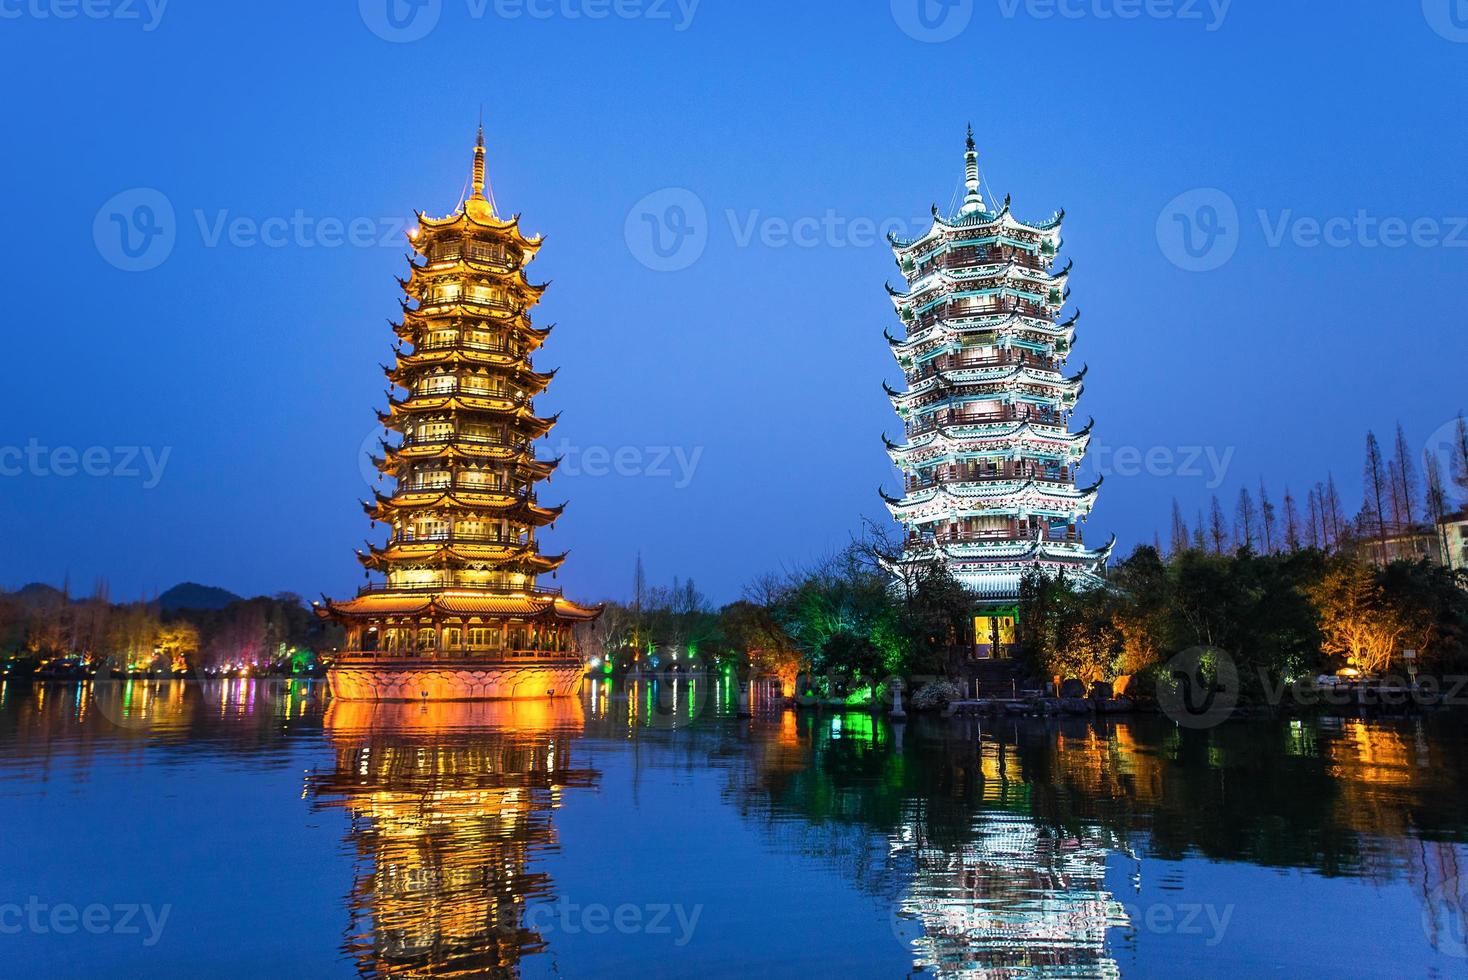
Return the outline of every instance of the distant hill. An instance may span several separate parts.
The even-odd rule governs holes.
[[[43,583],[31,582],[18,590],[12,595],[28,603],[44,603],[54,599],[59,599],[62,594],[60,590]]]
[[[159,596],[158,601],[161,611],[170,612],[184,610],[217,610],[222,609],[235,602],[241,601],[241,597],[225,589],[193,583],[182,583],[171,588]]]

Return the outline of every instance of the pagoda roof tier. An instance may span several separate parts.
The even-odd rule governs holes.
[[[1043,399],[1060,399],[1064,401],[1076,401],[1085,388],[1085,371],[1066,380],[1055,371],[1039,371],[1028,366],[983,379],[956,379],[944,371],[922,380],[906,392],[900,392],[882,380],[882,388],[900,414],[922,411],[945,402],[962,403],[963,398],[987,401],[1025,393]]]
[[[936,541],[908,545],[904,552],[906,560],[920,560],[939,555],[952,562],[1037,561],[1049,561],[1070,564],[1092,564],[1108,560],[1114,547],[1115,537],[1102,549],[1089,550],[1081,542],[1048,540],[1037,534],[1034,538],[957,543]]]
[[[1084,455],[1088,447],[1094,426],[1094,418],[1085,428],[1076,433],[1056,432],[1053,428],[1037,429],[1028,421],[1016,424],[1007,431],[990,433],[980,436],[957,437],[951,434],[948,428],[938,428],[912,438],[903,446],[882,437],[889,455],[898,466],[944,459],[963,454],[991,453],[995,450],[1011,450],[1031,448],[1057,456],[1078,459]]]
[[[961,289],[929,290],[919,293],[904,293],[896,291],[888,282],[886,289],[899,315],[922,316],[937,308],[965,299],[998,297],[1001,301],[1007,299],[1021,300],[1030,304],[1043,314],[1039,319],[1053,319],[1069,298],[1069,291],[1065,292],[1054,301],[1048,298],[1049,288],[1044,288],[1045,295],[1025,288],[1025,284],[1015,284],[1002,279],[998,285],[984,286],[979,279]],[[986,315],[994,312],[986,308],[980,311]],[[1004,307],[1001,312],[1008,312],[1012,307]]]
[[[937,269],[911,281],[906,292],[896,292],[888,285],[889,294],[908,303],[915,302],[921,297],[936,291],[946,295],[970,286],[976,282],[989,281],[1008,283],[1015,282],[1037,286],[1044,290],[1067,289],[1071,265],[1053,275],[1012,262],[977,266],[965,270]]]
[[[900,340],[884,329],[884,335],[899,358],[906,356],[916,356],[920,348],[939,341],[953,341],[972,333],[992,333],[1003,336],[1012,334],[1016,329],[1029,330],[1045,338],[1073,342],[1075,328],[1080,316],[1079,309],[1066,321],[1059,323],[1019,311],[1006,310],[984,315],[959,319],[942,318]]]
[[[541,394],[556,377],[559,369],[548,372],[536,372],[523,359],[504,353],[499,354],[465,348],[453,348],[410,354],[397,350],[397,367],[382,366],[389,381],[406,388],[409,382],[425,376],[425,368],[491,368],[499,372],[496,376],[507,377],[513,384],[533,395]]]
[[[1017,242],[1027,244],[1025,236],[1033,236],[1038,243],[1049,243],[1058,251],[1065,213],[1063,208],[1044,222],[1030,223],[1021,221],[1014,216],[1011,209],[1011,199],[1007,196],[1002,207],[998,212],[983,210],[944,218],[935,203],[931,208],[932,222],[928,230],[917,239],[904,239],[889,233],[889,243],[900,258],[915,258],[927,249],[953,238],[974,238],[979,236],[1007,234],[1016,238]]]
[[[422,330],[465,329],[464,321],[469,321],[469,329],[492,320],[496,328],[509,327],[516,329],[521,337],[533,342],[532,350],[544,344],[554,328],[554,324],[541,328],[535,328],[523,313],[479,304],[437,304],[425,309],[410,307],[405,299],[400,301],[402,320],[389,322],[394,332],[404,341],[412,343],[417,332]],[[448,323],[438,322],[448,319]]]
[[[557,520],[565,510],[565,504],[554,507],[543,507],[523,495],[470,492],[465,490],[435,491],[408,491],[388,496],[375,491],[373,502],[362,502],[363,510],[375,520],[390,523],[393,516],[403,512],[413,512],[422,510],[493,514],[498,518],[518,519],[524,523],[538,527],[544,526]]]
[[[543,419],[532,414],[528,404],[510,402],[510,408],[491,404],[494,399],[466,398],[455,394],[454,396],[417,396],[404,401],[390,400],[390,411],[377,413],[379,421],[386,427],[399,432],[403,420],[428,416],[441,417],[445,420],[467,416],[475,418],[490,416],[496,421],[507,421],[517,427],[516,434],[524,440],[532,441],[543,436],[552,430],[559,420],[559,413]],[[471,437],[459,436],[454,438],[460,442],[472,442]]]
[[[1049,514],[1060,517],[1087,513],[1092,509],[1102,481],[1083,489],[1068,483],[1027,479],[941,483],[898,499],[879,491],[893,517],[901,521],[921,523],[944,518],[987,516],[999,511],[1020,511]]]
[[[1028,384],[1046,389],[1048,397],[1078,398],[1084,388],[1084,381],[1088,368],[1069,378],[1062,377],[1059,372],[1039,369],[1029,365],[1017,365],[1010,367],[985,368],[936,372],[904,392],[897,392],[884,382],[882,387],[900,413],[909,408],[913,402],[928,396],[950,392],[956,396],[975,395],[986,397],[992,394],[1018,391]]]
[[[429,414],[492,416],[498,419],[504,418],[522,427],[522,433],[537,438],[549,432],[557,423],[559,415],[543,418],[534,416],[527,401],[503,395],[481,395],[462,392],[451,394],[433,394],[413,395],[406,399],[389,398],[389,412],[378,412],[379,421],[386,425],[401,419]]]
[[[414,444],[401,447],[393,447],[380,440],[384,448],[384,456],[369,456],[375,468],[384,475],[396,478],[404,464],[444,461],[448,462],[463,461],[471,463],[493,462],[497,463],[510,462],[532,479],[538,481],[548,478],[560,464],[560,459],[542,460],[529,455],[530,449],[526,442],[516,446],[455,442]]]
[[[437,281],[445,278],[452,282],[473,284],[480,282],[502,288],[519,301],[512,306],[522,309],[529,309],[538,303],[550,284],[533,284],[526,279],[521,268],[508,273],[497,273],[473,269],[461,263],[426,266],[411,264],[412,271],[408,280],[397,279],[408,297],[424,305],[439,305],[426,300],[425,291]]]
[[[385,616],[427,617],[484,616],[515,618],[546,618],[582,622],[594,620],[600,615],[603,607],[585,607],[555,594],[538,592],[502,594],[472,590],[450,590],[428,594],[406,590],[398,592],[388,590],[366,592],[354,599],[341,602],[325,599],[324,614],[348,619],[375,618]]]
[[[423,212],[415,212],[419,225],[419,234],[409,233],[409,240],[415,250],[423,253],[428,241],[447,237],[447,233],[456,232],[472,237],[505,238],[524,253],[526,262],[530,261],[544,244],[543,236],[526,237],[520,229],[521,214],[517,214],[505,219],[499,218],[483,198],[475,196],[468,199],[460,210],[451,215],[440,218],[429,217]]]
[[[370,570],[385,571],[407,567],[439,568],[454,564],[538,574],[553,571],[564,563],[565,555],[550,556],[537,553],[535,543],[509,544],[459,542],[393,542],[382,548],[370,545],[367,553],[358,552],[358,559]]]

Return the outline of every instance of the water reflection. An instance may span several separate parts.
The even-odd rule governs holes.
[[[545,949],[545,939],[524,924],[527,902],[553,899],[551,878],[533,867],[535,856],[557,844],[551,814],[561,805],[563,790],[593,786],[597,773],[571,765],[571,742],[583,722],[580,702],[564,701],[528,704],[401,706],[334,703],[326,714],[326,731],[335,754],[335,768],[309,777],[309,790],[320,807],[342,807],[350,816],[348,839],[358,859],[348,903],[352,922],[343,948],[364,976],[514,976],[522,956]]]
[[[1198,733],[1156,719],[914,720],[902,726],[864,712],[782,711],[759,689],[746,719],[729,678],[589,684],[584,700],[528,704],[371,706],[328,703],[321,684],[244,680],[0,686],[0,794],[14,827],[73,825],[65,844],[35,833],[36,860],[15,853],[0,871],[0,891],[93,898],[99,869],[122,883],[101,899],[176,901],[178,926],[157,949],[196,963],[209,960],[209,940],[248,915],[207,882],[222,852],[255,891],[281,872],[216,812],[248,791],[283,848],[311,846],[327,874],[285,873],[278,886],[319,912],[309,927],[277,922],[256,944],[295,957],[322,948],[328,966],[370,976],[504,976],[602,973],[612,952],[644,948],[664,973],[715,972],[751,958],[777,972],[819,972],[837,946],[853,949],[873,975],[1104,977],[1224,964],[1239,972],[1289,956],[1288,972],[1314,972],[1333,962],[1366,972],[1462,972],[1465,944],[1468,737],[1456,715],[1400,719],[1322,718],[1237,723]],[[670,900],[708,907],[687,946],[645,936],[573,934],[535,911],[564,900],[584,904]],[[1204,900],[1239,906],[1219,944],[1155,928],[1138,909]],[[99,837],[86,831],[120,801],[150,834]],[[673,812],[679,843],[639,830]],[[769,911],[776,895],[809,894],[808,910]],[[303,829],[316,822],[345,847],[340,857]],[[1361,924],[1367,902],[1372,930],[1393,935],[1393,946],[1374,946]],[[40,936],[11,938],[31,960],[46,953]],[[151,892],[134,880],[139,868],[158,868]],[[587,871],[615,864],[624,887]],[[203,796],[217,809],[191,816],[192,800]],[[618,966],[640,968],[639,950]]]

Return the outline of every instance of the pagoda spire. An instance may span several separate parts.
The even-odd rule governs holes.
[[[486,157],[483,120],[483,112],[481,108],[475,147],[471,179],[472,192],[464,203],[464,211],[472,217],[480,219],[497,220],[497,214],[492,192],[488,189],[486,173]]]
[[[965,160],[965,180],[966,192],[964,202],[960,213],[966,215],[983,211],[985,207],[980,188],[980,176],[977,150],[972,125],[968,125]]]

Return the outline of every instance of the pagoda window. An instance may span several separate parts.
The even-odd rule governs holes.
[[[504,245],[499,242],[468,241],[466,251],[467,257],[471,260],[487,264],[504,265],[506,252]]]
[[[444,645],[445,649],[457,649],[461,647],[462,643],[462,630],[457,627],[452,627],[444,629]]]
[[[437,631],[432,627],[421,627],[417,632],[417,642],[416,646],[418,650],[423,651],[435,649],[437,644]]]
[[[383,632],[382,639],[382,649],[389,652],[401,649],[402,640],[399,629],[395,628],[388,628]]]
[[[501,287],[485,285],[472,285],[467,292],[467,297],[470,302],[493,306],[505,306],[505,293]]]
[[[436,283],[430,290],[430,301],[436,303],[443,303],[456,302],[462,294],[461,284],[457,282]]]
[[[526,643],[527,639],[526,628],[523,626],[511,626],[508,632],[508,648],[513,651],[519,651],[527,649]]]
[[[426,422],[420,424],[417,431],[418,441],[428,442],[446,440],[452,436],[452,424],[447,422]]]
[[[434,263],[457,261],[462,256],[462,242],[458,240],[446,240],[435,243],[430,250],[430,261]]]

